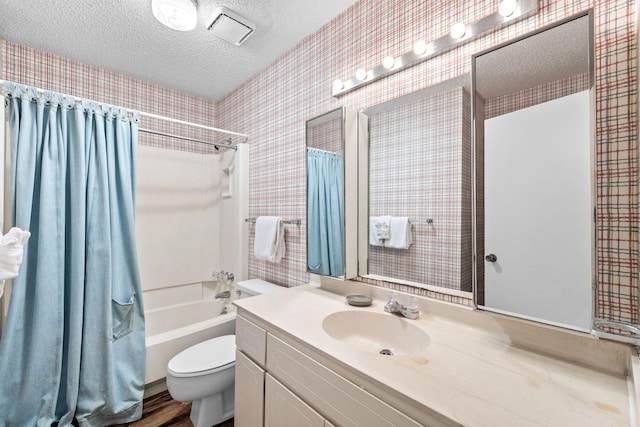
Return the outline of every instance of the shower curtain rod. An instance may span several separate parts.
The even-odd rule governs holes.
[[[237,147],[235,145],[231,145],[233,142],[231,138],[226,139],[223,143],[217,143],[179,135],[158,131],[153,130],[144,128],[138,128],[139,131],[142,132],[174,138],[213,146],[217,149],[222,148],[231,149],[237,151]]]
[[[227,138],[224,143],[216,143],[178,135],[147,129],[139,128],[139,131],[164,136],[210,145],[217,147],[236,149],[235,145],[248,141],[248,135],[241,133],[226,130],[173,118],[140,111],[128,108],[122,107],[131,112],[136,111],[142,116],[170,122],[198,128],[231,135],[231,137]],[[34,88],[40,95],[48,90],[27,85],[24,86]],[[77,102],[84,100],[82,98],[66,94],[61,95],[72,98]],[[4,89],[5,80],[0,79],[0,86]],[[234,143],[233,137],[239,137],[241,140]],[[107,103],[94,101],[100,106]]]

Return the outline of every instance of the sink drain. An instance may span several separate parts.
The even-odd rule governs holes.
[[[393,352],[389,349],[383,349],[378,353],[382,355],[392,356],[393,354]]]

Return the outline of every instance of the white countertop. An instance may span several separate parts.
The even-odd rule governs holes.
[[[314,285],[306,285],[280,292],[236,301],[239,314],[261,322],[314,353],[330,368],[396,407],[423,424],[434,417],[447,419],[450,425],[497,427],[502,426],[578,426],[583,427],[630,426],[629,384],[622,368],[616,367],[607,371],[545,355],[513,345],[510,335],[481,329],[467,323],[470,315],[482,315],[465,310],[466,323],[426,312],[418,319],[408,321],[426,331],[430,340],[429,346],[419,354],[386,356],[373,352],[368,353],[333,338],[324,331],[322,324],[325,317],[332,313],[345,310],[383,312],[384,301],[375,299],[371,306],[363,308],[348,306],[343,295],[331,293]],[[592,352],[588,345],[575,344],[575,337],[566,340],[580,352]]]

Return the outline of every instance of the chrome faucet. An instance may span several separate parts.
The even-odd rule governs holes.
[[[220,282],[225,282],[223,283],[227,284],[234,281],[234,274],[230,272],[221,271],[219,272],[213,272],[212,277]]]
[[[225,291],[220,293],[219,293],[215,295],[215,299],[228,298],[230,298],[230,291]]]
[[[410,297],[407,306],[402,305],[395,297],[395,293],[391,291],[388,302],[385,304],[384,309],[385,312],[394,313],[400,314],[405,317],[414,320],[419,317],[418,303],[416,297]]]

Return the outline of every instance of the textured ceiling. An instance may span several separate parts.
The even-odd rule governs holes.
[[[589,18],[585,16],[548,30],[480,56],[476,59],[476,86],[479,93],[486,99],[490,99],[503,95],[534,87],[545,83],[559,80],[589,72]]]
[[[0,38],[101,68],[216,101],[222,98],[297,44],[352,5],[357,0],[198,0],[198,27],[191,32],[179,32],[163,26],[153,17],[150,0],[0,0]],[[216,8],[221,6],[227,7],[256,24],[256,31],[239,47],[218,38],[205,29],[206,22]]]

